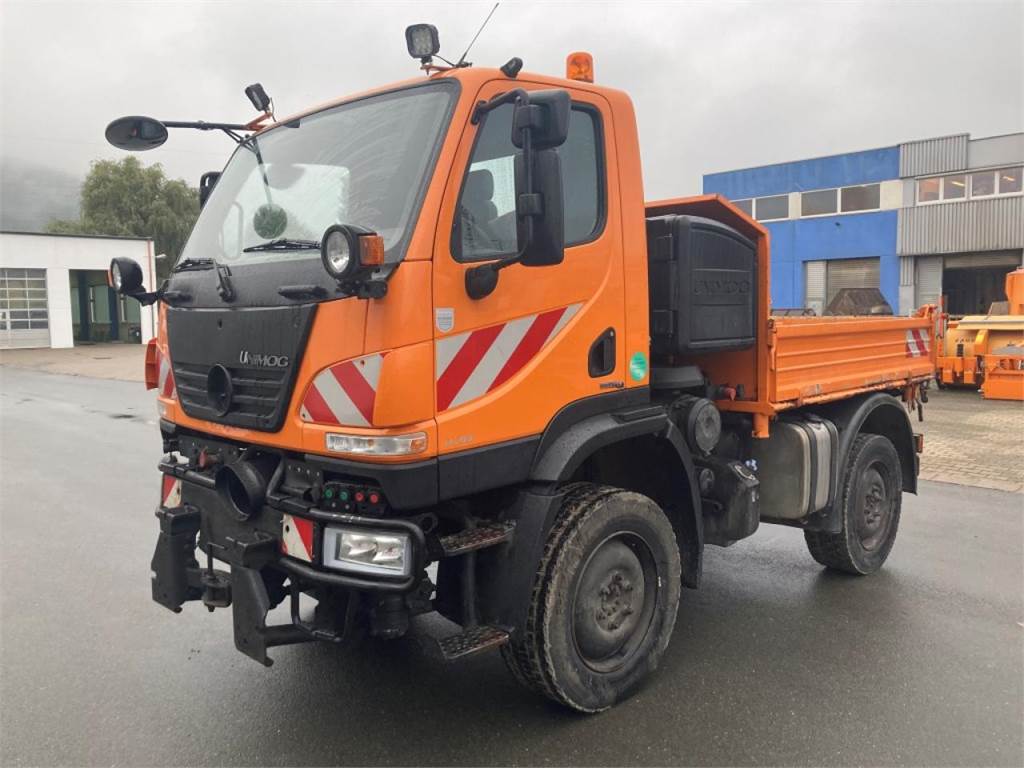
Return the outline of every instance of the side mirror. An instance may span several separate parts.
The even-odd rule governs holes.
[[[200,208],[204,207],[206,202],[213,190],[222,172],[213,171],[201,174],[198,191],[199,195],[199,202]]]
[[[571,102],[568,91],[557,90],[530,91],[528,102],[516,104],[513,117],[512,142],[518,148],[524,148],[523,136],[525,131],[530,131],[531,147],[534,150],[552,149],[563,145],[568,136]]]
[[[130,151],[142,151],[156,148],[162,145],[168,138],[168,134],[166,126],[158,120],[142,116],[127,116],[112,121],[107,127],[105,133],[106,140],[115,147]]]
[[[561,161],[554,148],[531,152],[532,168],[532,194],[524,194],[525,182],[525,164],[523,155],[518,156],[516,165],[517,215],[518,240],[526,245],[519,263],[531,267],[555,265],[564,261],[564,214]]]
[[[112,259],[108,274],[108,284],[119,294],[127,296],[136,296],[144,292],[143,283],[143,274],[141,266],[134,260],[126,257],[120,257]]]

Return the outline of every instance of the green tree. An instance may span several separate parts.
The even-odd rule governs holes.
[[[135,157],[129,156],[119,161],[102,160],[93,162],[81,189],[80,219],[76,220],[54,220],[46,227],[49,232],[63,234],[86,234],[145,237],[153,237],[156,253],[166,254],[167,258],[157,262],[158,277],[164,278],[180,253],[199,213],[198,192],[184,181],[167,179],[160,164],[145,166]]]

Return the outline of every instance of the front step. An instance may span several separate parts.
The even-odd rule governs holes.
[[[509,633],[501,628],[492,626],[479,625],[465,630],[460,634],[454,635],[438,641],[438,645],[445,661],[452,662],[485,651],[503,646],[509,641]]]
[[[453,557],[477,550],[497,545],[510,539],[514,530],[514,523],[496,523],[465,530],[452,534],[440,537],[440,543],[445,557]]]

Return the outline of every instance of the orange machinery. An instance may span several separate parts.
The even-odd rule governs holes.
[[[941,384],[979,386],[983,397],[987,399],[1024,400],[1024,267],[1007,274],[1005,284],[1006,302],[994,303],[988,315],[967,316],[948,322],[943,341],[943,352],[938,359],[937,379]]]
[[[629,694],[656,664],[671,636],[682,588],[699,586],[704,544],[728,545],[754,533],[761,521],[800,527],[812,557],[827,567],[863,576],[882,567],[896,537],[902,493],[916,491],[920,442],[907,416],[935,371],[934,311],[925,307],[913,317],[771,318],[769,309],[770,247],[767,230],[720,196],[644,202],[637,123],[627,94],[595,83],[591,57],[573,53],[566,78],[522,72],[518,58],[497,69],[435,66],[437,29],[417,24],[406,39],[428,76],[347,98],[268,124],[183,124],[129,116],[108,126],[108,140],[123,149],[150,149],[167,139],[167,127],[217,127],[240,144],[222,173],[204,176],[200,218],[168,282],[156,291],[144,292],[139,265],[117,258],[109,276],[119,292],[159,304],[160,329],[147,354],[147,384],[156,390],[165,453],[152,584],[154,601],[176,612],[189,600],[233,611],[237,649],[266,665],[268,647],[316,639],[342,642],[358,627],[385,639],[405,634],[411,616],[435,609],[463,628],[438,644],[448,660],[499,646],[518,680],[563,704],[592,713]],[[269,608],[291,600],[291,621],[268,627]],[[261,87],[246,90],[265,116],[273,109]],[[312,617],[300,610],[300,595],[319,601]]]

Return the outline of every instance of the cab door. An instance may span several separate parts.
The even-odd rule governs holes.
[[[624,292],[619,220],[616,163],[608,103],[597,94],[573,89],[568,141],[557,150],[561,160],[565,214],[565,258],[561,264],[537,268],[515,264],[500,271],[496,289],[483,299],[473,300],[466,293],[465,273],[471,266],[516,253],[514,164],[518,151],[511,142],[512,105],[499,106],[465,131],[442,204],[433,263],[436,416],[440,455],[502,444],[541,434],[554,415],[571,401],[623,387],[624,351],[617,341],[624,328]],[[486,100],[511,88],[508,79],[484,85],[475,100]],[[517,81],[515,86],[535,91],[552,85]]]

